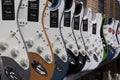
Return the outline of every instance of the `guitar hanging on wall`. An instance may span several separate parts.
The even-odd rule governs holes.
[[[72,23],[72,19],[74,14],[75,4],[74,0],[65,0],[65,4],[64,13],[63,13],[61,18],[60,21],[60,25],[59,29],[62,37],[63,39],[64,44],[65,42],[65,47],[67,51],[68,55],[69,64],[69,68],[67,74],[68,75],[78,72],[82,69],[85,61],[83,60],[82,59],[82,58],[79,53],[78,49],[74,36],[72,32],[72,27],[71,29]]]
[[[116,52],[115,51],[114,45],[115,47],[113,40],[113,36],[112,38],[113,33],[114,19],[112,18],[110,18],[108,24],[106,25],[104,25],[103,29],[103,33],[105,38],[108,45],[108,49],[107,47],[108,51],[108,54],[106,60],[110,60],[114,57]]]
[[[44,12],[44,9],[47,4],[48,1],[46,0],[26,0],[22,2],[20,8],[18,21],[19,21],[20,30],[23,35],[24,39],[25,42],[29,53],[31,69],[30,78],[30,80],[35,80],[33,79],[40,80],[38,79],[45,80],[51,80],[54,70],[54,65],[55,67],[54,60],[54,56],[53,52],[51,48],[51,43],[50,45],[49,38],[48,39],[47,34],[44,33],[44,29],[42,28],[43,26],[42,21],[43,16],[42,12]]]
[[[102,23],[102,14],[100,13],[96,13],[94,14],[93,15],[92,22],[92,26],[88,29],[90,29],[90,41],[93,48],[93,50],[95,53],[97,57],[97,65],[95,65],[97,66],[93,65],[89,67],[93,69],[95,68],[101,63],[104,55],[104,50],[101,37],[100,35],[100,31]]]
[[[86,59],[86,55],[87,53],[84,46],[84,41],[83,43],[82,37],[80,33],[80,27],[82,22],[84,11],[84,7],[83,2],[79,2],[81,1],[77,2],[76,3],[75,10],[73,19],[72,24],[73,24],[71,28],[72,28],[73,34],[75,38],[78,49],[79,49],[80,55],[81,56],[83,61],[84,61],[83,66],[84,67],[80,69],[83,69],[80,71],[84,71],[85,69]]]
[[[87,8],[85,10],[85,14],[83,18],[83,21],[81,29],[82,36],[85,44],[84,43],[85,47],[85,50],[89,53],[87,55],[89,59],[89,63],[88,61],[86,65],[87,70],[91,70],[95,69],[98,65],[99,63],[97,55],[95,51],[94,50],[94,44],[93,46],[91,40],[92,42],[91,34],[92,36],[92,14],[91,9]],[[93,65],[95,66],[92,66]]]
[[[22,39],[22,36],[19,30],[18,26],[18,22],[17,20],[18,16],[18,12],[20,8],[20,3],[21,5],[22,0],[1,0],[0,3],[0,12],[1,10],[0,17],[0,22],[1,26],[0,33],[1,31],[0,38],[0,49],[1,57],[3,62],[2,66],[3,65],[4,74],[2,75],[4,75],[4,79],[0,79],[3,80],[29,80],[30,72],[29,60],[27,50],[24,43]]]
[[[64,0],[52,0],[54,1],[49,0],[47,5],[48,5],[45,10],[44,15],[44,23],[46,31],[52,44],[52,48],[55,55],[55,70],[53,75],[52,80],[62,80],[66,74],[68,70],[68,58],[66,50],[64,46],[64,43],[63,43],[61,35],[59,31],[59,26],[60,18],[63,12],[64,6]]]
[[[115,46],[114,46],[116,50],[115,56],[112,58],[114,59],[119,55],[120,51],[120,47],[119,42],[117,38],[117,30],[119,26],[119,20],[115,20],[115,25],[113,27],[113,41]]]

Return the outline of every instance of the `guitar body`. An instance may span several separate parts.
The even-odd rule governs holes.
[[[29,53],[31,69],[30,78],[30,80],[51,80],[54,70],[54,65],[55,67],[54,60],[54,54],[53,54],[45,34],[44,35],[44,31],[42,27],[43,26],[42,23],[42,13],[44,9],[45,5],[44,4],[48,3],[44,0],[32,0],[34,1],[28,0],[26,0],[22,2],[21,5],[18,18],[20,29],[21,32],[23,36],[23,38],[26,44],[27,49]]]
[[[80,28],[83,16],[84,13],[83,2],[80,2],[76,4],[74,15],[72,23],[73,22],[72,24],[74,25],[70,28],[72,28],[73,34],[75,37],[76,43],[77,45],[82,58],[83,64],[83,68],[80,70],[83,71],[85,70],[84,66],[86,62],[86,53],[87,53],[85,49],[83,40],[80,32]]]
[[[92,32],[92,15],[91,8],[90,10],[89,8],[85,10],[85,14],[83,18],[83,23],[81,29],[82,34],[85,45],[85,50],[88,52],[87,55],[89,59],[89,62],[87,62],[85,68],[86,66],[87,70],[91,70],[95,69],[98,65],[99,63],[97,55],[95,51],[94,50],[94,46],[96,46],[92,44],[92,37],[93,39],[92,35],[93,37]]]
[[[102,15],[100,13],[96,13],[93,15],[92,22],[92,26],[88,29],[90,29],[90,41],[93,48],[94,53],[95,51],[96,59],[94,56],[94,60],[95,59],[97,63],[96,62],[96,66],[94,65],[90,66],[90,69],[94,69],[95,68],[101,63],[103,58],[104,52],[102,41],[100,35],[100,31],[102,23]]]
[[[2,64],[4,73],[4,78],[1,80],[29,80],[30,72],[29,60],[27,51],[25,47],[25,45],[23,41],[21,36],[22,36],[19,31],[17,18],[19,9],[20,7],[19,5],[21,4],[22,0],[1,0],[0,3],[0,7],[1,5],[0,10],[1,10],[0,17],[0,25],[2,25],[0,31],[1,32],[0,37],[0,51],[2,60]]]
[[[103,30],[104,36],[108,45],[108,54],[106,60],[111,60],[114,56],[116,52],[114,51],[116,51],[115,48],[112,47],[115,46],[113,40],[112,33],[113,35],[112,31],[113,33],[114,20],[115,19],[110,18],[112,19],[110,19],[108,24],[104,26]]]
[[[62,80],[65,76],[68,70],[68,56],[66,50],[64,46],[64,44],[62,40],[62,38],[59,31],[59,26],[60,18],[62,14],[60,13],[63,13],[64,5],[64,0],[54,0],[54,1],[53,3],[49,1],[48,4],[48,6],[45,11],[44,16],[44,22],[46,30],[47,33],[52,44],[52,48],[55,56],[54,59],[55,57],[55,68],[54,73],[52,79],[53,80]]]
[[[65,9],[63,14],[62,15],[60,22],[60,27],[59,27],[61,35],[63,39],[63,41],[65,45],[66,50],[67,50],[69,62],[69,68],[67,74],[68,75],[79,72],[83,67],[84,63],[82,60],[83,60],[81,56],[81,54],[79,54],[78,48],[76,43],[75,38],[72,32],[72,27],[71,29],[72,23],[71,25],[74,12],[75,6],[74,0],[65,0]]]
[[[114,46],[116,50],[116,53],[114,57],[112,58],[114,59],[119,55],[120,51],[120,47],[117,37],[117,30],[119,26],[119,20],[115,20],[115,24],[113,28],[114,32],[113,34],[113,38],[114,44],[116,46]]]
[[[102,61],[105,61],[107,57],[108,53],[108,45],[106,40],[104,36],[104,32],[103,34],[105,20],[105,15],[103,13],[102,18],[102,23],[100,31],[100,35],[101,37],[104,50],[104,53]]]

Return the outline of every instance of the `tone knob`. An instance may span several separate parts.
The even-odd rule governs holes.
[[[82,49],[81,53],[84,57],[87,53],[83,50]]]
[[[95,46],[94,51],[97,51],[98,48],[96,47]]]
[[[61,57],[61,58],[64,62],[67,61],[67,56],[63,54]]]
[[[100,54],[99,50],[97,53],[98,57]]]
[[[37,52],[42,53],[44,49],[42,46],[38,46],[37,48]]]
[[[85,47],[88,51],[89,47],[89,46],[85,46]]]
[[[73,48],[73,44],[69,44],[69,48],[72,49]]]
[[[19,50],[15,48],[14,47],[11,51],[11,55],[14,57],[18,56],[19,52]]]
[[[52,60],[52,59],[51,55],[47,54],[46,56],[45,54],[45,59],[47,62],[51,62]]]
[[[28,40],[27,43],[28,47],[33,47],[34,44],[33,40]]]
[[[0,49],[4,50],[7,49],[8,45],[7,43],[1,42],[0,43]]]
[[[28,63],[28,60],[24,59],[21,59],[20,63],[23,67],[27,67]]]
[[[74,52],[74,54],[78,56],[78,54],[79,54],[77,50],[72,51]]]
[[[56,48],[55,51],[58,55],[60,52],[60,48]]]

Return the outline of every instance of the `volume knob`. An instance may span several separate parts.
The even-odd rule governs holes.
[[[60,49],[58,48],[56,48],[55,51],[58,55],[60,53]]]
[[[23,59],[20,61],[20,63],[23,67],[27,67],[28,61],[29,60]]]
[[[18,56],[19,52],[18,49],[15,48],[11,50],[11,55],[14,57]]]
[[[0,42],[0,49],[5,50],[8,46],[8,44],[3,42]]]
[[[46,56],[45,54],[45,59],[48,63],[52,61],[52,59],[51,55],[47,54]]]
[[[72,49],[73,48],[73,44],[69,44],[69,48]]]

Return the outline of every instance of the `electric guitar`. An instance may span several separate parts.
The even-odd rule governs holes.
[[[99,64],[100,63],[96,53],[94,50],[94,46],[96,46],[92,44],[92,37],[93,39],[92,35],[93,37],[92,32],[92,21],[93,23],[92,18],[92,14],[91,9],[87,8],[85,11],[85,14],[83,18],[83,23],[81,29],[82,34],[84,42],[85,42],[85,50],[89,53],[87,54],[89,58],[89,63],[86,65],[88,65],[88,69],[86,70],[92,70],[96,68]]]
[[[72,28],[73,34],[75,37],[76,43],[82,58],[84,62],[84,66],[81,71],[87,70],[86,69],[85,63],[86,64],[87,63],[86,60],[86,55],[87,53],[84,46],[84,41],[83,43],[82,37],[80,33],[80,27],[82,22],[84,11],[83,2],[80,2],[76,3],[76,5],[73,19],[72,24],[73,24],[71,28]]]
[[[20,30],[22,34],[28,50],[30,59],[31,71],[30,76],[30,80],[34,80],[34,79],[38,80],[42,79],[40,80],[51,80],[54,70],[54,55],[52,50],[50,46],[51,45],[48,39],[47,34],[44,33],[43,24],[42,25],[43,16],[42,12],[44,12],[44,9],[47,4],[48,1],[46,0],[25,0],[23,1],[22,1],[19,12],[19,16],[18,18]]]
[[[0,12],[1,10],[0,17],[0,23],[1,27],[0,32],[1,32],[0,37],[0,50],[3,66],[4,73],[3,76],[4,74],[4,79],[1,80],[29,80],[30,74],[30,68],[28,55],[26,47],[22,39],[22,36],[20,32],[18,27],[18,23],[17,18],[18,20],[18,14],[22,0],[1,0],[0,3]]]
[[[61,35],[63,39],[64,44],[65,42],[65,47],[67,51],[68,55],[69,63],[69,68],[67,74],[68,75],[79,72],[83,67],[84,65],[85,60],[84,62],[81,56],[81,54],[79,54],[78,48],[73,34],[71,26],[72,26],[72,19],[74,14],[75,4],[74,0],[65,0],[65,4],[64,13],[62,15],[60,23],[60,27],[59,27]]]
[[[64,46],[64,43],[63,43],[61,35],[59,31],[59,26],[60,18],[63,12],[64,6],[64,2],[65,4],[64,0],[55,0],[51,1],[49,0],[47,5],[48,5],[45,11],[44,16],[44,22],[46,30],[47,33],[52,44],[52,48],[55,55],[55,70],[53,75],[52,80],[62,80],[66,74],[68,70],[68,58],[66,50]]]
[[[117,30],[119,26],[119,20],[115,20],[115,25],[113,27],[113,39],[115,47],[114,45],[114,47],[116,50],[115,56],[112,58],[114,59],[119,55],[120,51],[120,47],[117,37]]]
[[[120,23],[119,21],[117,28],[116,36],[118,43],[120,49]]]
[[[104,50],[102,42],[100,35],[100,31],[102,23],[102,14],[100,13],[95,13],[93,16],[92,21],[92,25],[89,29],[91,30],[90,39],[90,41],[93,47],[93,50],[96,54],[98,60],[97,61],[98,65],[101,63],[104,55]],[[92,67],[93,70],[95,67],[95,65],[93,65],[89,67]],[[97,65],[96,64],[96,66],[97,66]]]
[[[120,46],[120,21],[117,28],[117,40]]]
[[[112,38],[113,33],[114,19],[112,18],[110,18],[108,24],[106,26],[105,24],[103,30],[104,36],[108,45],[108,54],[106,60],[111,60],[114,56],[116,52],[114,51],[116,51],[114,47],[115,46],[113,40],[113,36]]]

